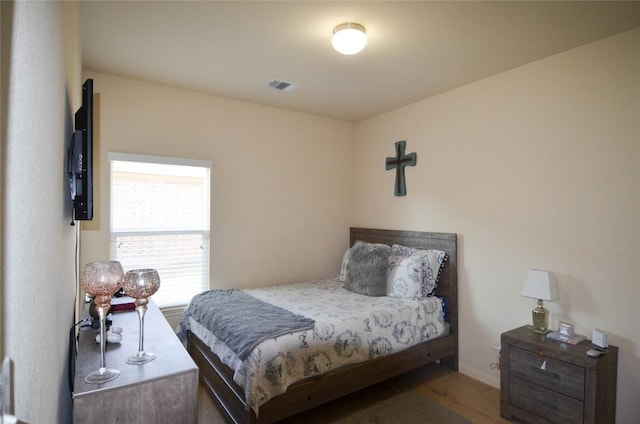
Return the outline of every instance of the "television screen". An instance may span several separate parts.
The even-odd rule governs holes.
[[[75,114],[75,129],[68,154],[68,170],[70,181],[70,190],[73,203],[73,220],[93,220],[93,79],[87,79],[83,85],[82,92],[82,104]]]

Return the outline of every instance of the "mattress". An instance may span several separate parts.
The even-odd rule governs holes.
[[[316,281],[242,290],[258,299],[314,320],[315,324],[312,329],[293,332],[263,341],[251,353],[244,362],[210,331],[191,317],[189,321],[190,331],[212,349],[221,360],[234,371],[233,379],[244,391],[247,402],[257,415],[261,405],[276,396],[285,392],[290,385],[300,380],[317,376],[332,370],[403,350],[420,343],[446,334],[443,303],[440,298],[434,296],[421,299],[401,299],[384,296],[380,297],[365,296],[348,291],[337,278]]]

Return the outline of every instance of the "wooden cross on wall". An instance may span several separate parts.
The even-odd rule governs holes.
[[[394,192],[395,196],[406,196],[406,186],[404,170],[405,166],[415,166],[417,162],[417,153],[411,153],[405,156],[405,151],[406,141],[399,141],[395,143],[396,157],[386,157],[386,170],[396,168],[395,188]]]

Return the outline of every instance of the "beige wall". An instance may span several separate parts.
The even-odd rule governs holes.
[[[499,343],[499,333],[529,323],[534,300],[519,296],[528,268],[550,269],[559,282],[560,300],[545,303],[551,312],[551,327],[556,328],[561,319],[575,324],[577,332],[590,336],[594,326],[610,333],[610,342],[620,347],[618,375],[617,408],[618,423],[633,422],[640,413],[640,255],[640,29],[556,55],[360,123],[355,126],[354,225],[459,233],[460,341],[460,371],[498,387],[499,372],[488,367],[495,359],[493,345]],[[406,139],[408,152],[418,152],[418,166],[406,168],[407,197],[393,197],[394,172],[384,170],[383,159],[394,154],[394,142]]]
[[[154,84],[87,71],[84,76],[93,78],[97,104],[96,153],[94,161],[99,168],[94,178],[96,205],[94,221],[83,223],[81,262],[109,258],[109,180],[107,152],[124,152],[212,160],[211,183],[211,287],[249,287],[337,274],[342,253],[348,244],[351,203],[352,126],[347,123],[240,102]]]
[[[77,34],[77,7],[75,3],[57,2],[1,2],[2,14],[2,140],[1,230],[3,253],[0,279],[3,283],[1,300],[3,313],[0,324],[4,353],[13,360],[15,414],[20,421],[30,423],[71,422],[71,402],[67,379],[69,331],[73,323],[75,251],[76,227],[70,226],[71,206],[66,169],[66,151],[72,131],[72,113],[80,104],[81,82],[80,50]]]

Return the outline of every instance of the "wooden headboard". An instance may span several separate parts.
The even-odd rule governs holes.
[[[447,306],[447,320],[450,324],[450,334],[458,334],[458,302],[457,257],[457,235],[453,233],[440,233],[376,229],[350,227],[350,243],[351,247],[357,240],[372,243],[383,243],[389,245],[397,244],[424,249],[437,249],[447,252],[448,259],[441,273],[436,292],[440,296],[444,298]]]

